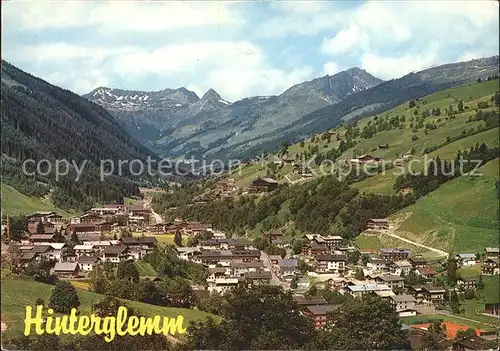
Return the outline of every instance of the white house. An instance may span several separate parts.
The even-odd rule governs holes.
[[[104,249],[101,254],[101,257],[104,262],[108,261],[109,262],[118,263],[126,261],[129,257],[129,251],[127,246],[123,245],[119,245],[115,246],[109,246]]]
[[[386,291],[391,291],[392,289],[388,286],[384,284],[365,284],[363,285],[348,285],[343,288],[343,292],[354,296],[361,296],[365,293],[369,292]]]
[[[50,251],[51,258],[55,260],[56,261],[61,261],[62,253],[62,249],[64,248],[65,244],[66,243],[50,243],[49,245],[51,248],[51,253]]]
[[[414,316],[416,315],[415,305],[416,299],[411,295],[393,295],[389,297],[389,300],[393,306],[395,306],[397,312],[399,317]]]
[[[334,274],[343,273],[345,269],[347,259],[346,255],[316,255],[316,273],[332,273]]]
[[[178,258],[188,261],[195,255],[201,252],[200,249],[199,249],[195,247],[178,247],[174,250],[176,250],[178,254]]]
[[[458,265],[462,267],[468,267],[475,266],[476,264],[476,255],[471,253],[466,253],[464,254],[457,254],[455,258],[456,258]]]
[[[93,271],[94,268],[98,265],[99,261],[100,261],[98,257],[94,256],[80,256],[77,261],[82,271],[87,272]]]
[[[74,249],[76,255],[79,256],[84,255],[88,255],[94,252],[94,246],[92,245],[75,245],[73,249]]]

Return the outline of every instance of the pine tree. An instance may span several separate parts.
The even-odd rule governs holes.
[[[44,234],[45,232],[44,225],[41,220],[37,225],[36,230],[38,235],[39,234]]]
[[[179,229],[177,229],[174,237],[174,242],[178,247],[182,246],[182,237]]]

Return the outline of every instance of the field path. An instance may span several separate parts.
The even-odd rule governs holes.
[[[402,216],[390,222],[389,228],[387,232],[381,234],[392,237],[397,239],[411,244],[415,246],[421,247],[426,249],[437,253],[443,256],[448,257],[448,253],[442,250],[424,245],[418,243],[405,238],[395,234],[395,233],[402,223],[411,216],[412,212],[408,212],[403,214]]]
[[[437,310],[438,314],[447,315],[451,316],[455,318],[461,319],[463,320],[477,323],[481,323],[489,326],[496,327],[498,326],[493,324],[492,324],[477,320],[458,316],[455,314],[453,314],[445,310]]]
[[[143,206],[146,209],[150,209],[151,211],[151,213],[155,220],[155,223],[160,223],[163,221],[162,216],[155,212],[151,204],[152,199],[150,198],[145,198],[145,200]]]

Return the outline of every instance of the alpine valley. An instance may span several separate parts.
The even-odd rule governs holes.
[[[233,158],[246,159],[275,148],[284,142],[295,142],[311,134],[323,131],[336,126],[344,120],[362,117],[386,110],[412,98],[418,98],[440,90],[473,81],[481,77],[495,74],[498,70],[499,55],[470,61],[441,65],[385,82],[362,69],[355,67],[331,76],[328,75],[295,85],[277,96],[255,96],[232,102],[227,101],[211,88],[200,99],[195,93],[184,88],[172,89],[151,92],[116,89],[100,87],[82,96],[106,108],[131,135],[161,156],[180,158],[200,157],[226,159]]]

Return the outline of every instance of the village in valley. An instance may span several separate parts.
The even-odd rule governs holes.
[[[86,282],[91,272],[104,263],[118,265],[124,262],[140,263],[147,256],[157,250],[173,250],[179,259],[203,266],[206,271],[205,284],[194,284],[190,287],[200,296],[216,293],[221,294],[238,286],[275,285],[292,292],[304,315],[310,316],[316,328],[322,328],[338,305],[327,301],[318,291],[328,291],[339,296],[361,297],[365,294],[373,294],[391,303],[406,328],[411,328],[411,334],[416,343],[422,338],[431,322],[439,317],[459,329],[450,331],[452,339],[458,330],[467,328],[469,318],[452,316],[458,302],[452,296],[477,296],[489,278],[500,274],[498,247],[486,247],[483,252],[474,252],[429,260],[405,247],[374,250],[359,249],[355,244],[339,236],[307,234],[290,244],[280,230],[263,231],[258,242],[245,237],[230,237],[210,224],[178,219],[167,222],[151,208],[149,203],[142,200],[133,205],[106,205],[94,208],[82,215],[66,219],[54,212],[37,212],[26,216],[27,225],[18,241],[11,240],[7,222],[3,227],[3,253],[14,272],[21,272],[31,264],[43,261],[52,264],[51,273],[59,279],[75,282]],[[389,219],[373,218],[366,222],[366,235],[378,235],[389,230]],[[499,317],[500,301],[489,300],[476,305],[481,309],[473,311],[479,316]],[[455,269],[456,286],[452,291],[444,288],[441,277]],[[496,330],[489,328],[476,328],[477,335],[486,340],[496,339]],[[280,249],[280,254],[269,254],[257,247],[263,242]],[[472,270],[478,274],[463,276],[456,272]],[[155,276],[142,276],[141,279],[156,280]],[[253,187],[265,187],[264,183],[255,182]],[[472,325],[480,324],[481,318]]]

